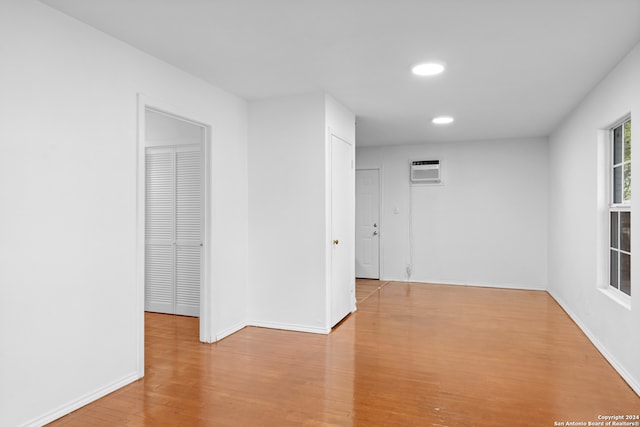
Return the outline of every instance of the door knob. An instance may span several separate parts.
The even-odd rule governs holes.
[[[375,223],[374,222],[373,227],[377,227],[377,223]]]
[[[378,233],[379,232],[375,231],[373,233],[374,236],[378,235]]]
[[[339,241],[340,240],[337,239],[333,240],[333,244],[336,245],[340,244],[339,243]]]

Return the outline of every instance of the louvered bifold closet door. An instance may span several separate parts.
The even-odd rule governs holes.
[[[170,148],[154,148],[146,148],[146,180],[145,199],[146,207],[145,236],[146,240],[145,251],[145,310],[164,313],[174,313],[175,307],[175,247],[174,243],[175,227],[175,157],[174,150]]]
[[[201,150],[198,144],[173,147],[151,147],[146,149],[146,215],[145,310],[157,312],[195,316],[199,316],[200,306],[200,296],[202,245],[202,181]]]
[[[201,165],[200,146],[178,146],[176,150],[176,264],[176,314],[199,316],[202,248],[202,228]]]

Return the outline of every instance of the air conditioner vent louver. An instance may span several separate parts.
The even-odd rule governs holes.
[[[410,176],[411,182],[416,183],[441,183],[440,170],[440,160],[422,160],[420,161],[414,161],[411,163]]]

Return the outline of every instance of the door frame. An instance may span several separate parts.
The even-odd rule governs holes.
[[[382,175],[383,171],[381,166],[374,167],[356,167],[355,171],[356,179],[355,181],[356,189],[355,197],[357,198],[357,171],[377,170],[378,174],[378,236],[378,280],[382,280],[383,272],[382,257],[383,249],[383,242],[382,205],[383,207],[382,198],[382,181],[383,183]],[[356,207],[357,205],[357,199],[356,201]]]
[[[138,92],[137,101],[137,136],[136,223],[136,293],[137,319],[136,324],[137,334],[137,370],[139,378],[144,377],[144,356],[145,270],[145,186],[146,182],[145,177],[146,166],[145,158],[146,124],[145,112],[149,110],[175,118],[204,128],[205,134],[202,142],[203,198],[203,239],[201,273],[199,332],[199,341],[207,343],[213,342],[214,319],[212,315],[213,311],[212,302],[216,302],[218,298],[212,298],[213,291],[210,280],[211,276],[209,258],[211,251],[211,244],[213,240],[211,234],[211,160],[211,145],[212,125],[198,113],[187,107],[177,107],[165,101],[151,98]]]

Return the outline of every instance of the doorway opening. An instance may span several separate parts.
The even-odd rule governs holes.
[[[145,290],[145,311],[200,317],[200,293],[202,278],[202,250],[204,242],[203,171],[203,159],[202,154],[206,133],[206,127],[146,108],[145,115]]]
[[[138,347],[138,376],[144,377],[145,343],[145,315],[156,315],[149,312],[188,316],[196,318],[199,340],[203,342],[211,342],[211,291],[208,278],[210,274],[207,261],[210,243],[210,200],[208,196],[210,187],[210,143],[211,127],[205,122],[190,118],[198,115],[184,114],[174,108],[158,102],[151,102],[142,95],[138,96],[138,129],[137,226],[137,292],[138,318],[137,325]]]

